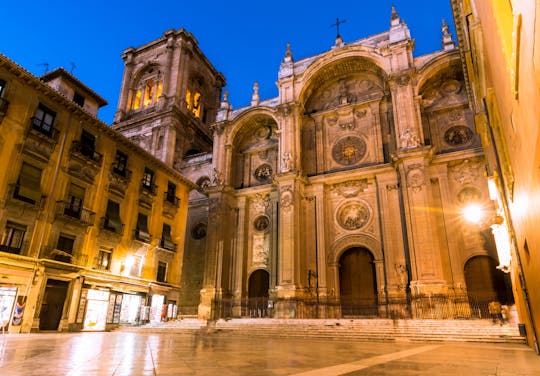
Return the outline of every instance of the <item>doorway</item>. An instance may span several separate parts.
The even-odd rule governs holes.
[[[41,330],[57,330],[61,319],[65,301],[69,284],[69,282],[51,279],[48,279],[40,311],[39,328]]]
[[[267,317],[268,313],[268,308],[269,273],[264,270],[260,269],[255,271],[250,275],[249,280],[248,295],[249,299],[248,304],[248,313],[250,317]]]
[[[343,316],[353,316],[368,317],[377,316],[378,312],[378,305],[374,259],[370,251],[361,247],[356,247],[348,250],[343,253],[339,260],[339,276],[341,307]]]
[[[497,301],[504,305],[513,303],[511,294],[507,293],[508,289],[505,279],[505,273],[496,268],[497,262],[492,258],[488,256],[475,256],[468,260],[464,268],[464,272],[469,302],[473,313],[478,313],[482,317],[489,317],[488,306],[489,302],[493,301]]]

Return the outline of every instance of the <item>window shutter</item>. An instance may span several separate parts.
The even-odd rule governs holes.
[[[41,186],[40,188],[42,170],[38,168],[25,163],[23,163],[20,174],[19,179],[19,189],[18,193],[20,196],[28,198],[33,200],[39,202],[41,198]]]
[[[142,214],[139,213],[138,216],[137,224],[137,228],[139,231],[144,233],[147,234],[149,233],[148,228],[148,218],[146,215]]]
[[[107,226],[115,230],[116,231],[120,231],[122,227],[122,225],[120,217],[120,208],[118,203],[109,200],[107,206],[107,211],[106,215],[107,219]]]

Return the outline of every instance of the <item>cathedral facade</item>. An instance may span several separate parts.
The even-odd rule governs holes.
[[[443,22],[441,50],[422,56],[413,57],[414,43],[408,28],[393,8],[389,30],[348,44],[338,35],[331,49],[318,55],[296,60],[289,45],[278,70],[278,97],[261,101],[255,84],[250,106],[234,110],[222,90],[226,81],[201,52],[194,37],[184,30],[165,32],[162,38],[138,48],[130,48],[124,52],[125,69],[117,114],[112,127],[196,183],[199,189],[191,191],[178,313],[208,319],[243,316],[289,318],[366,317],[456,318],[486,316],[488,301],[512,302],[504,273],[496,269],[499,259],[487,221],[466,222],[462,211],[472,205],[489,213],[492,205],[484,172],[484,158],[469,103],[460,56]]]

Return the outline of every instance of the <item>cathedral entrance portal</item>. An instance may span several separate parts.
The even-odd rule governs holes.
[[[250,317],[266,317],[268,314],[268,307],[269,274],[267,271],[260,269],[255,271],[250,275],[249,280],[248,294],[249,298],[248,305],[248,312]]]
[[[339,260],[339,271],[340,293],[342,316],[377,316],[378,307],[375,269],[373,256],[369,250],[357,247],[349,249],[343,253]]]
[[[465,266],[464,271],[469,301],[472,310],[479,313],[481,317],[489,317],[488,307],[489,301],[498,301],[502,304],[511,304],[508,298],[507,290],[504,273],[496,268],[496,261],[490,257],[486,256],[477,256],[468,260]]]

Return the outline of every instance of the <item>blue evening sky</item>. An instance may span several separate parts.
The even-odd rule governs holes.
[[[340,33],[346,43],[389,29],[391,5],[395,4],[400,17],[407,23],[416,42],[415,57],[441,49],[441,19],[446,19],[454,32],[449,0],[307,1],[253,1],[116,0],[70,1],[56,0],[4,1],[0,8],[5,16],[0,24],[0,52],[34,74],[39,75],[45,73],[43,63],[49,63],[49,70],[63,65],[70,72],[72,63],[76,63],[73,74],[107,100],[109,104],[100,110],[99,118],[110,124],[114,115],[123,72],[122,51],[131,46],[137,47],[160,37],[165,30],[184,28],[194,34],[202,50],[217,69],[225,75],[230,101],[235,109],[249,104],[254,80],[259,82],[259,92],[262,100],[277,96],[276,80],[279,66],[285,51],[286,43],[290,41],[294,60],[299,59],[328,50],[334,43],[336,29],[330,27],[337,17],[347,20],[340,28]]]

